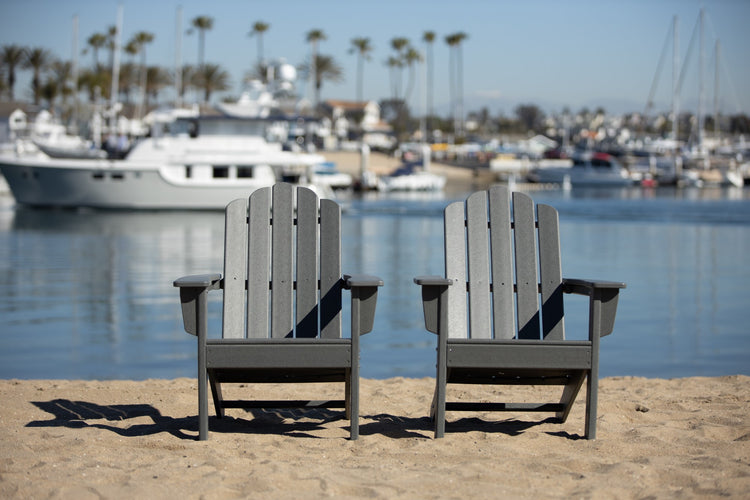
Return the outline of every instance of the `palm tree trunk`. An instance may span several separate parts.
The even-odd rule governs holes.
[[[450,110],[450,114],[451,120],[454,125],[454,134],[456,129],[455,122],[456,111],[455,106],[455,56],[453,47],[451,46],[449,49],[449,88]]]
[[[456,48],[457,52],[457,87],[458,101],[457,112],[458,134],[463,135],[464,133],[464,103],[463,80],[463,62],[461,44],[459,43]]]
[[[357,101],[362,103],[363,95],[363,56],[360,54],[357,61]]]
[[[426,97],[427,101],[427,110],[428,116],[426,121],[428,130],[431,130],[431,117],[434,115],[433,106],[433,58],[432,43],[429,43],[427,48],[428,52],[427,53],[428,74],[427,95]]]

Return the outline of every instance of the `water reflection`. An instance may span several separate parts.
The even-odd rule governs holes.
[[[4,320],[0,340],[0,378],[133,378],[195,376],[195,342],[182,330],[177,294],[171,283],[177,277],[187,274],[221,271],[223,256],[223,216],[216,212],[125,212],[16,210],[0,203],[0,314]],[[710,375],[749,372],[750,339],[743,327],[747,320],[746,288],[750,278],[750,267],[745,264],[750,241],[750,203],[746,192],[729,196],[726,190],[644,192],[640,190],[586,192],[541,191],[532,194],[536,201],[550,203],[560,209],[564,275],[626,281],[614,334],[602,342],[602,374],[659,376]],[[347,199],[343,225],[343,263],[345,271],[379,274],[386,283],[380,292],[375,330],[362,339],[362,373],[364,377],[434,376],[435,336],[424,331],[419,292],[411,277],[443,272],[442,211],[450,200],[434,196],[388,197]],[[587,303],[568,297],[567,331],[574,337],[585,333]],[[220,293],[210,301],[210,325],[218,331],[220,323]]]

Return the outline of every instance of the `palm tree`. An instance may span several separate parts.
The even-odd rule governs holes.
[[[51,63],[50,67],[54,75],[54,79],[61,84],[60,90],[63,97],[66,98],[72,94],[73,90],[71,87],[72,69],[72,63],[69,61],[56,60]]]
[[[268,71],[269,67],[266,63],[258,63],[254,64],[244,75],[244,80],[247,81],[258,80],[263,82],[267,82],[268,76]]]
[[[46,82],[41,87],[39,91],[39,95],[47,101],[49,109],[53,109],[55,99],[62,92],[61,83],[53,78],[48,78]]]
[[[460,135],[463,134],[463,76],[461,43],[469,36],[461,31],[447,36],[445,39],[450,48],[450,79],[452,111],[455,132]]]
[[[146,63],[146,45],[154,40],[154,34],[145,31],[141,31],[134,34],[127,45],[131,47],[134,46],[141,55],[140,74],[141,97],[138,103],[136,114],[136,118],[140,118],[146,101],[146,93],[148,73]]]
[[[193,19],[191,23],[193,27],[199,31],[199,47],[198,66],[201,67],[204,63],[205,35],[205,31],[212,29],[213,25],[213,18],[206,16],[200,16]]]
[[[123,49],[126,54],[130,56],[131,62],[122,65],[120,69],[119,80],[120,93],[124,92],[125,102],[130,103],[130,93],[134,87],[139,86],[138,72],[138,65],[134,62],[141,49],[140,45],[133,36],[125,45]]]
[[[306,41],[311,44],[311,54],[308,74],[314,76],[318,74],[316,67],[315,69],[318,57],[318,42],[328,39],[323,31],[318,29],[312,29],[306,35]],[[315,89],[314,96],[313,109],[317,109],[318,100],[319,94],[316,80],[313,80]]]
[[[14,87],[16,79],[15,69],[18,65],[22,64],[26,56],[26,49],[17,45],[4,45],[0,54],[3,67],[7,70],[7,84],[9,95],[11,102],[14,98]]]
[[[184,101],[184,98],[186,91],[195,86],[196,68],[189,64],[184,64],[181,69],[181,73],[180,88],[178,89],[180,101]]]
[[[315,96],[316,102],[320,102],[320,94],[323,82],[328,81],[336,83],[344,81],[343,71],[341,67],[332,56],[324,55],[317,55],[312,67],[306,64],[302,66],[301,70],[309,76],[313,80],[315,89]]]
[[[146,90],[147,100],[148,105],[148,98],[151,97],[155,101],[157,101],[159,92],[166,87],[172,84],[172,78],[168,71],[159,66],[150,66],[147,70],[147,82],[148,82]]]
[[[195,85],[204,91],[204,102],[207,103],[210,99],[211,93],[215,91],[222,91],[230,88],[230,82],[229,73],[216,64],[205,64],[197,69],[195,76]]]
[[[106,35],[107,40],[105,45],[109,53],[109,58],[108,58],[110,70],[113,69],[114,63],[114,55],[117,48],[117,26],[112,25],[108,27]]]
[[[370,38],[364,37],[359,37],[351,40],[352,47],[350,48],[349,53],[357,53],[357,101],[362,102],[363,98],[363,68],[365,60],[370,60],[370,53],[374,49],[370,42]]]
[[[40,48],[33,48],[26,52],[26,56],[23,64],[25,68],[32,69],[33,73],[32,81],[31,85],[34,98],[34,104],[39,105],[41,97],[42,84],[41,79],[41,74],[51,64],[52,60],[50,54],[46,49]]]
[[[89,99],[89,102],[93,103],[96,101],[97,95],[105,99],[109,98],[109,94],[111,81],[111,75],[107,72],[89,70],[85,70],[79,75],[78,88],[82,88],[87,90]]]
[[[433,84],[434,80],[433,69],[433,45],[436,35],[433,31],[424,31],[422,40],[427,44],[426,58],[427,70],[427,86],[426,93],[428,122],[427,127],[431,129],[430,118],[434,114],[433,103]]]
[[[415,64],[422,61],[422,54],[410,45],[406,50],[403,55],[404,64],[409,68],[409,74],[406,92],[403,99],[407,102],[413,90],[416,79],[415,76]]]
[[[257,64],[261,66],[264,62],[263,51],[263,34],[270,28],[269,24],[262,21],[258,21],[253,24],[251,32],[249,34],[250,37],[257,36],[257,54],[258,60]]]
[[[139,80],[138,76],[139,70],[139,66],[131,62],[129,62],[121,65],[119,76],[119,83],[118,87],[121,95],[123,97],[122,101],[128,104],[131,103],[130,95],[133,89],[139,87]]]
[[[400,72],[404,65],[403,58],[391,56],[386,61],[386,65],[389,69],[391,88],[391,97],[393,101],[399,100],[400,88]]]
[[[402,83],[403,77],[403,69],[406,65],[405,54],[409,47],[409,39],[404,37],[395,37],[391,39],[391,48],[396,51],[396,56],[389,58],[386,63],[390,67],[393,99],[397,100],[401,98]]]
[[[99,69],[98,55],[98,50],[105,46],[107,42],[107,35],[100,33],[94,33],[87,39],[87,43],[92,49],[92,53],[94,61],[94,69],[97,70]]]

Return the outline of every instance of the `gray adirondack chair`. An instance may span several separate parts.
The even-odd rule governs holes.
[[[613,332],[619,292],[625,283],[562,278],[558,214],[554,208],[540,204],[535,211],[532,199],[525,194],[515,193],[511,196],[505,187],[497,186],[487,191],[473,193],[465,202],[454,202],[444,212],[445,242],[445,277],[424,276],[413,279],[421,287],[426,330],[438,334],[436,391],[432,412],[435,424],[435,438],[444,436],[446,411],[553,411],[560,422],[565,422],[585,378],[587,383],[585,434],[588,439],[595,439],[600,338]],[[515,385],[564,385],[560,402],[536,404],[445,402],[448,383]],[[589,297],[588,340],[565,340],[563,293],[583,294]]]
[[[341,214],[339,205],[332,200],[320,199],[309,189],[286,184],[281,183],[252,192],[249,199],[238,199],[227,205],[225,217],[224,275],[216,274],[185,276],[174,281],[174,286],[179,287],[185,330],[198,337],[199,440],[208,438],[208,404],[207,381],[211,387],[216,414],[221,419],[226,408],[345,408],[350,422],[350,437],[357,440],[359,408],[359,336],[372,331],[378,290],[383,283],[378,277],[343,275],[341,271]],[[345,399],[333,401],[232,401],[222,399],[222,383],[261,383],[265,382],[345,382]],[[217,289],[223,289],[222,338],[207,338],[207,293]],[[342,293],[343,289],[351,290],[351,336],[342,337]]]

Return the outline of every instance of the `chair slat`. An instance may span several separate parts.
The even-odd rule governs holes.
[[[314,192],[306,188],[297,188],[297,220],[296,271],[296,337],[316,337],[318,330],[318,299],[317,295],[318,285],[318,198]]]
[[[253,192],[249,200],[248,221],[248,232],[247,249],[248,270],[247,279],[248,283],[247,302],[247,337],[252,338],[267,338],[269,334],[269,294],[270,232],[270,220],[271,188],[263,188]],[[225,291],[225,302],[227,297]]]
[[[340,338],[342,330],[341,323],[341,310],[342,306],[341,291],[342,286],[341,279],[341,219],[340,206],[333,201],[326,199],[320,199],[320,294],[321,338]]]
[[[564,340],[565,336],[564,329],[564,316],[559,231],[559,221],[557,211],[551,206],[539,204],[537,209],[540,259],[540,278],[541,290],[543,338],[551,340]]]
[[[245,294],[247,235],[247,199],[236,199],[226,207],[225,228],[224,277],[225,299],[223,303],[223,338],[243,338],[245,334],[244,314],[245,300]]]
[[[273,186],[272,218],[271,291],[271,313],[272,317],[271,334],[273,338],[293,337],[293,313],[292,309],[293,291],[293,270],[292,263],[294,190],[292,185],[279,183]]]
[[[471,338],[491,338],[491,330],[490,288],[488,226],[488,213],[486,191],[473,193],[466,202],[468,271],[469,311],[469,334]]]
[[[517,298],[518,324],[518,338],[525,339],[540,339],[539,300],[537,270],[537,253],[536,249],[534,205],[530,197],[521,193],[513,193],[513,206],[514,224]]]
[[[463,202],[457,202],[449,205],[444,211],[445,257],[445,277],[453,281],[453,285],[448,288],[448,329],[451,338],[467,338],[466,284],[467,280],[466,273],[466,250],[465,211]]]
[[[494,339],[512,339],[515,335],[515,311],[512,245],[511,234],[510,197],[507,189],[498,187],[489,190],[490,238],[490,247],[492,263],[491,269],[493,289],[493,315]]]

